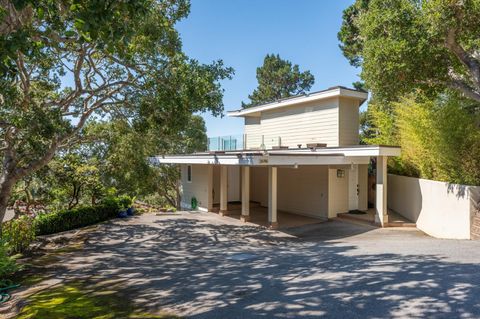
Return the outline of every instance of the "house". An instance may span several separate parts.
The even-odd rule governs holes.
[[[352,210],[368,210],[368,168],[371,158],[376,158],[376,163],[375,222],[383,226],[388,222],[387,201],[387,157],[401,155],[398,147],[375,145],[359,145],[359,108],[369,95],[365,92],[338,86],[321,91],[289,98],[227,113],[229,117],[244,118],[244,134],[239,138],[213,138],[209,140],[210,150],[201,153],[159,156],[154,159],[159,164],[178,164],[181,168],[182,208],[190,209],[193,201],[202,211],[213,211],[219,208],[220,214],[228,214],[229,204],[241,205],[241,220],[249,221],[252,204],[268,208],[268,223],[274,229],[278,224],[278,211],[307,216],[325,220]]]

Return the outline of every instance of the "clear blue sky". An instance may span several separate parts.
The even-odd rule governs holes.
[[[191,0],[191,14],[177,25],[181,35],[185,52],[191,57],[205,63],[221,58],[226,65],[235,68],[235,74],[232,80],[223,82],[225,111],[239,109],[242,101],[247,101],[249,95],[257,85],[256,77],[256,68],[262,64],[264,56],[268,53],[274,53],[299,65],[301,70],[309,70],[315,75],[315,83],[311,91],[319,90],[338,85],[351,86],[352,82],[357,81],[360,70],[350,66],[338,47],[337,33],[341,25],[342,11],[351,4],[354,0]],[[206,121],[209,136],[236,134],[243,134],[243,120],[236,118],[216,118],[208,114],[202,114]]]

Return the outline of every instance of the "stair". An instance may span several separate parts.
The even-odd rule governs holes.
[[[385,227],[409,227],[416,228],[416,223],[410,222],[389,222],[387,223],[386,223]]]

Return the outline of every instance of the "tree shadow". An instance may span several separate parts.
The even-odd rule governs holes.
[[[361,231],[354,228],[353,232],[337,236],[333,233],[318,234],[318,229],[312,228],[295,237],[295,233],[272,236],[272,232],[256,226],[219,224],[190,217],[181,216],[176,218],[156,219],[149,223],[131,223],[123,221],[113,221],[92,232],[86,240],[83,250],[69,252],[59,266],[45,269],[64,283],[88,278],[89,287],[101,290],[110,287],[128,295],[128,302],[134,302],[137,310],[148,311],[161,309],[194,318],[316,318],[320,316],[335,318],[367,318],[412,317],[447,318],[461,316],[480,317],[480,265],[476,264],[446,262],[441,256],[430,255],[385,253],[377,254],[360,253],[356,245],[335,240]],[[122,285],[111,285],[113,279],[122,281]],[[335,227],[334,222],[326,226]]]

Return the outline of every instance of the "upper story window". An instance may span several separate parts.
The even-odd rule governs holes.
[[[191,183],[192,181],[192,167],[193,166],[189,165],[187,167],[187,182]]]

